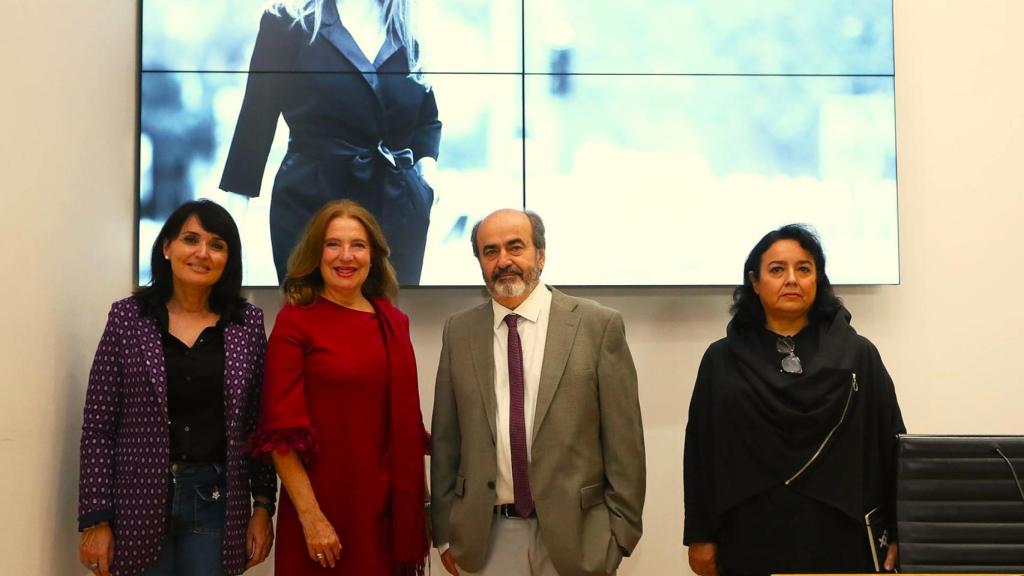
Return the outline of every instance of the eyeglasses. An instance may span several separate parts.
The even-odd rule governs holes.
[[[788,355],[781,359],[781,371],[790,374],[803,374],[802,365],[799,357],[795,356],[795,344],[792,338],[787,336],[781,336],[777,339],[776,346],[777,352]]]

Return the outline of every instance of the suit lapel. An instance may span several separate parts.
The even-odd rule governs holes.
[[[534,418],[533,437],[536,438],[560,382],[579,327],[580,317],[577,303],[552,287],[552,297],[544,355],[538,389],[538,395]]]
[[[378,102],[382,104],[383,100],[380,89],[380,83],[375,64],[369,61],[347,29],[341,23],[336,4],[332,1],[326,1],[325,6],[324,16],[319,33],[356,67],[375,95]],[[390,49],[392,54],[397,50],[388,33],[383,47],[377,57],[382,63],[381,57],[387,51],[384,49]]]
[[[493,331],[493,308],[489,299],[487,303],[477,309],[475,316],[469,324],[470,328],[470,351],[476,379],[484,406],[491,433],[492,443],[496,437],[496,396],[494,380]]]
[[[387,31],[384,42],[372,65],[375,70],[379,70],[388,59],[398,51],[400,44],[395,39],[390,32]]]

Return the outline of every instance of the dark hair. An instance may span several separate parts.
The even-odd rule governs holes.
[[[531,240],[535,248],[542,251],[546,247],[545,232],[545,228],[542,218],[536,213],[530,210],[526,210],[521,212],[526,215],[531,225]],[[471,242],[474,257],[479,258],[479,248],[477,245],[477,238],[478,230],[483,221],[483,218],[475,223],[471,231]]]
[[[789,224],[767,233],[751,250],[744,264],[743,271],[743,283],[735,288],[733,295],[733,302],[730,310],[737,324],[748,327],[762,327],[766,320],[762,304],[753,287],[752,274],[754,279],[759,279],[762,255],[776,242],[782,240],[794,240],[814,258],[816,273],[816,296],[808,315],[808,322],[813,323],[821,319],[831,317],[842,307],[842,302],[835,294],[826,272],[826,259],[819,239],[812,229],[802,224]]]
[[[393,301],[397,298],[399,288],[396,273],[389,259],[390,248],[379,224],[371,213],[353,200],[336,200],[324,204],[311,218],[289,258],[287,274],[281,288],[290,304],[304,306],[312,304],[324,288],[324,282],[320,269],[326,232],[333,220],[340,218],[352,218],[360,222],[366,231],[370,244],[371,266],[367,277],[360,291],[367,298],[386,298]]]
[[[163,256],[164,245],[177,237],[188,218],[194,215],[205,230],[222,238],[228,244],[227,261],[222,275],[212,288],[208,303],[209,309],[225,319],[238,323],[243,322],[241,307],[245,300],[241,295],[242,275],[242,249],[238,229],[231,215],[221,206],[209,200],[203,199],[184,203],[169,216],[154,241],[151,253],[151,266],[152,278],[149,284],[136,290],[134,296],[141,302],[143,315],[153,314],[156,308],[165,304],[173,295],[173,276],[170,262]]]

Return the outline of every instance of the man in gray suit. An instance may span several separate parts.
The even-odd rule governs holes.
[[[619,313],[591,301],[569,296],[538,282],[545,260],[544,226],[538,215],[514,210],[497,210],[474,227],[471,240],[492,300],[448,318],[436,381],[432,426],[433,446],[431,461],[433,535],[444,565],[451,574],[497,576],[592,576],[613,574],[624,555],[629,556],[641,537],[645,481],[645,454],[636,374]]]

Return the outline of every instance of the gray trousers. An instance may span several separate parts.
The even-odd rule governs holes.
[[[484,566],[480,571],[470,572],[460,568],[460,574],[464,576],[558,576],[542,540],[537,519],[507,518],[497,514],[493,516],[488,553]]]

